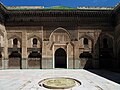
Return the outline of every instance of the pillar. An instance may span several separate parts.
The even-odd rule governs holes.
[[[101,32],[101,30],[97,30],[94,32],[94,36],[93,49],[93,61],[92,59],[93,68],[99,68],[99,52],[100,44],[100,40],[99,36]]]
[[[2,57],[2,69],[7,69],[8,67],[8,60],[9,62],[8,57],[8,46],[7,33],[5,27],[5,26],[0,24],[1,31],[3,35],[4,41],[4,42],[3,54],[4,54]]]
[[[23,30],[22,35],[22,69],[26,69],[27,67],[27,34],[26,30]]]
[[[71,45],[71,43],[68,43],[67,46],[67,52],[68,56],[67,54],[68,62],[68,69],[74,69],[72,68],[76,66],[75,65],[73,61],[73,49],[74,49],[72,45],[74,44]]]

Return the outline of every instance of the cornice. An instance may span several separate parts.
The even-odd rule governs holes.
[[[4,16],[17,16],[15,17],[20,16],[27,16],[25,17],[34,16],[44,16],[42,17],[51,16],[58,16],[58,17],[63,15],[67,17],[70,16],[70,17],[73,16],[91,16],[89,17],[97,16],[101,16],[105,15],[103,16],[113,15],[114,9],[113,7],[80,7],[74,8],[59,6],[55,7],[45,8],[42,6],[4,6],[1,2],[0,5],[0,12],[4,12],[2,13],[6,15]]]

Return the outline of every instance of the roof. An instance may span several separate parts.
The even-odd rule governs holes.
[[[112,10],[120,8],[120,3],[119,3],[113,7],[79,7],[79,6],[75,8],[63,6],[54,6],[50,7],[38,6],[5,6],[4,4],[0,3],[1,6],[5,8],[3,9],[10,10]]]

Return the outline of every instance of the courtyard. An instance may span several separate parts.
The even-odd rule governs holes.
[[[109,71],[103,70],[89,70],[89,71],[82,69],[41,69],[21,69],[23,70],[17,69],[9,69],[5,70],[0,70],[0,90],[50,90],[44,87],[39,85],[39,82],[47,78],[63,77],[67,78],[71,78],[76,80],[80,82],[82,84],[68,89],[49,89],[52,90],[120,90],[120,73],[114,73]],[[95,74],[96,73],[98,74]]]

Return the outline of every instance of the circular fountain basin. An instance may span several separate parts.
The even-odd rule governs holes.
[[[57,77],[55,78],[48,78],[43,80],[39,82],[39,85],[49,89],[68,89],[74,87],[78,85],[80,85],[82,84],[78,81],[74,79],[70,78],[61,77]]]

